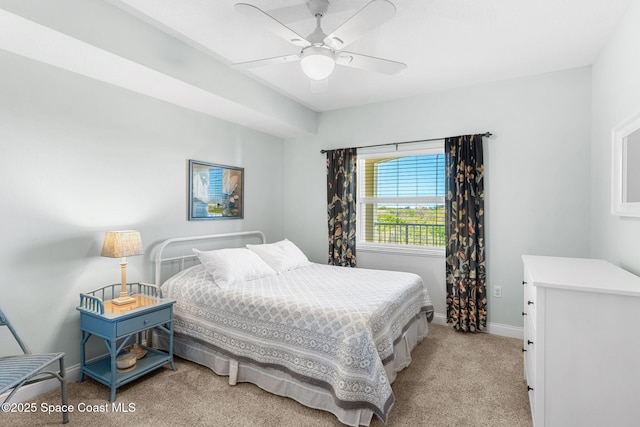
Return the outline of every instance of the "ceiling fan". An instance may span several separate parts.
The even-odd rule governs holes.
[[[316,29],[305,38],[301,36],[258,7],[245,3],[237,3],[234,8],[294,45],[302,48],[300,53],[234,64],[234,66],[250,68],[290,62],[300,61],[303,73],[313,80],[325,80],[333,71],[336,64],[391,75],[398,74],[406,69],[407,65],[403,63],[340,50],[344,47],[353,42],[367,32],[383,24],[395,15],[396,8],[389,0],[372,0],[330,34],[325,34],[321,27],[321,21],[329,9],[329,0],[310,0],[306,3],[308,9],[316,19]]]

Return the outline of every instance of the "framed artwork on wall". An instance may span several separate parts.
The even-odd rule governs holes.
[[[193,160],[189,160],[189,185],[188,218],[190,220],[243,219],[243,210],[244,180],[244,168],[228,166]]]

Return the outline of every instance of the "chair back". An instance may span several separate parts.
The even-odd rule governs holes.
[[[24,354],[31,354],[31,351],[26,344],[22,341],[4,313],[0,307],[0,326],[7,326],[14,338],[17,342],[21,348]]]

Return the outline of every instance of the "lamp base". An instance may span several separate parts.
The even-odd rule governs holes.
[[[126,305],[131,303],[135,303],[137,301],[136,298],[129,296],[128,295],[124,296],[121,295],[120,297],[112,299],[111,302],[115,305]]]

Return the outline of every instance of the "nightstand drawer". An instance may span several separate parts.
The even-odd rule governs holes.
[[[157,325],[169,322],[171,319],[171,309],[170,307],[157,311],[148,313],[117,323],[116,328],[116,335],[119,336],[125,335],[150,328]]]

